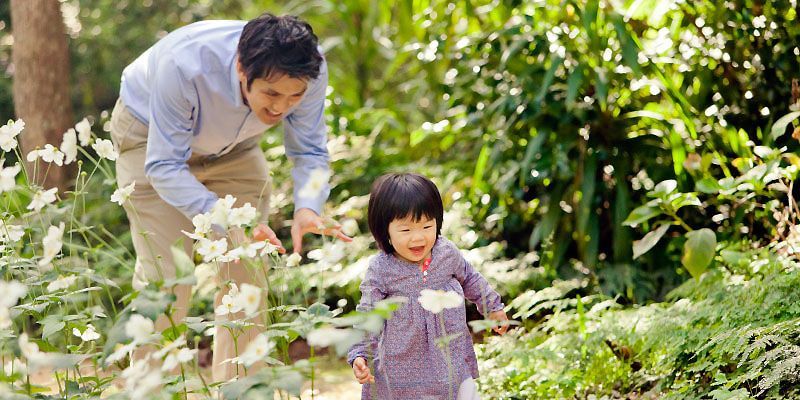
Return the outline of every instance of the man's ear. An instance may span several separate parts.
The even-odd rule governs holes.
[[[247,81],[247,77],[245,72],[242,66],[240,61],[237,59],[236,63],[237,67],[237,74],[239,79],[242,83],[246,83]]]

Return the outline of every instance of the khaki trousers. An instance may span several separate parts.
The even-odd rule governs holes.
[[[116,168],[117,183],[120,188],[135,182],[135,190],[124,207],[130,223],[133,244],[137,257],[133,282],[134,289],[140,289],[150,282],[175,277],[175,270],[170,247],[183,239],[183,248],[191,257],[193,241],[180,231],[192,232],[194,228],[190,220],[175,208],[163,201],[145,177],[144,167],[148,127],[132,115],[119,99],[112,113],[110,125],[111,137],[119,153]],[[238,145],[228,153],[218,158],[204,157],[192,157],[188,162],[191,173],[210,190],[222,198],[229,193],[237,198],[236,208],[248,202],[259,211],[259,219],[266,221],[269,208],[270,179],[267,165],[256,139]],[[262,329],[257,328],[249,329],[239,336],[237,344],[226,328],[216,327],[213,351],[213,381],[226,381],[238,375],[236,364],[221,362],[227,359],[235,357],[237,345],[241,354]],[[218,282],[220,289],[215,298],[215,309],[228,290],[227,282],[248,283],[264,287],[263,274],[256,274],[242,263],[219,264]],[[177,298],[173,306],[173,319],[177,324],[186,317],[191,295],[191,285],[178,285],[173,291]],[[156,329],[162,331],[170,326],[169,320],[163,315],[156,323]],[[244,239],[240,232],[230,237],[234,244]],[[139,359],[149,353],[134,355]],[[233,315],[232,318],[240,318],[244,315]],[[248,372],[253,372],[256,368],[250,368]]]

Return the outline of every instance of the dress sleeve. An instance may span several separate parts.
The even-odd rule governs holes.
[[[455,258],[457,264],[456,271],[456,277],[461,284],[464,292],[465,298],[471,302],[477,305],[478,311],[485,316],[489,313],[503,309],[504,307],[501,297],[490,285],[488,281],[463,257],[458,249],[454,248],[456,253]]]
[[[386,293],[380,281],[377,272],[377,263],[374,259],[370,264],[365,277],[360,286],[362,296],[356,310],[360,312],[368,312],[373,309],[375,303],[384,299],[387,297]],[[349,350],[347,360],[351,367],[353,362],[357,357],[362,357],[366,359],[370,356],[374,357],[377,352],[378,335],[367,333],[367,338],[355,345]]]

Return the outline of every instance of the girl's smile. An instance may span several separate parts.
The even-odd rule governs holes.
[[[393,220],[389,225],[388,230],[390,242],[395,251],[395,255],[399,258],[412,263],[421,263],[424,259],[429,257],[436,240],[437,226],[436,220],[423,216],[419,220],[415,220],[412,215],[405,218]]]

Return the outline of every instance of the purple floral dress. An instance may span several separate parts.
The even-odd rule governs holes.
[[[352,347],[348,355],[348,361],[351,365],[358,356],[368,360],[374,356],[372,372],[375,377],[374,390],[371,384],[364,384],[362,388],[362,399],[373,399],[372,395],[377,393],[377,400],[447,399],[451,389],[454,397],[458,392],[459,385],[466,379],[478,377],[477,363],[469,328],[466,322],[466,311],[464,306],[442,311],[446,333],[442,331],[440,316],[423,309],[418,300],[421,289],[434,289],[457,292],[478,306],[478,310],[484,315],[504,308],[500,295],[491,288],[485,278],[468,263],[454,244],[445,238],[439,237],[433,247],[427,281],[423,283],[423,276],[418,264],[410,263],[383,252],[372,259],[360,288],[363,296],[356,310],[363,311],[371,310],[375,302],[394,296],[402,296],[408,299],[384,324],[382,333]],[[449,381],[447,362],[441,348],[436,345],[436,338],[458,333],[457,337],[450,342],[449,350],[453,371],[453,380]]]

